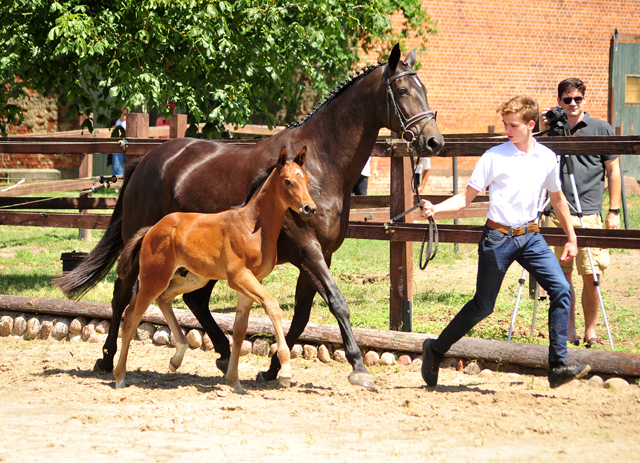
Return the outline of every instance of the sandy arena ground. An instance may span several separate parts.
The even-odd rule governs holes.
[[[251,355],[241,358],[240,374],[248,395],[235,395],[214,365],[215,353],[196,350],[188,352],[179,373],[169,373],[168,362],[174,350],[134,341],[129,359],[128,388],[115,391],[113,376],[93,373],[93,364],[100,355],[101,345],[0,338],[0,381],[1,387],[0,462],[88,462],[140,461],[157,462],[316,461],[327,462],[475,462],[479,461],[566,462],[639,461],[640,455],[640,390],[636,384],[619,391],[591,387],[584,379],[551,391],[546,377],[505,373],[471,376],[450,369],[442,370],[436,391],[426,388],[415,365],[371,368],[378,387],[374,392],[348,384],[349,365],[297,359],[293,361],[294,386],[280,390],[273,384],[256,384],[255,374],[267,366],[268,359]]]

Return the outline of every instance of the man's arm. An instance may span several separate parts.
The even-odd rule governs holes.
[[[568,205],[565,196],[561,190],[555,193],[549,192],[550,199],[555,213],[568,239],[564,247],[564,251],[560,259],[560,262],[564,262],[568,261],[577,255],[577,239],[573,225]]]
[[[604,163],[608,181],[608,187],[610,198],[610,209],[620,209],[621,205],[621,185],[622,179],[620,165],[620,157],[607,160]],[[605,224],[606,229],[620,229],[620,216],[621,215],[609,212],[606,217]]]
[[[425,217],[431,217],[438,218],[438,213],[451,212],[456,212],[460,211],[469,205],[473,200],[478,195],[479,191],[467,185],[466,191],[453,196],[442,202],[435,205],[426,200],[422,200],[422,204],[421,207],[425,214]]]

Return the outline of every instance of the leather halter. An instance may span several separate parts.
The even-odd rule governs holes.
[[[436,118],[436,114],[430,110],[421,112],[410,117],[406,117],[396,100],[391,87],[391,83],[400,78],[409,75],[417,75],[416,71],[412,70],[407,70],[389,78],[388,73],[388,65],[386,65],[383,72],[387,94],[387,109],[389,128],[391,127],[391,115],[389,107],[389,99],[393,103],[394,111],[399,121],[401,130],[399,136],[409,142],[416,140],[421,136],[425,128],[431,120]],[[417,134],[409,129],[425,118],[426,120]]]

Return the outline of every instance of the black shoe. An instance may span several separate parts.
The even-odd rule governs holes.
[[[589,365],[582,364],[574,367],[566,366],[557,367],[550,370],[549,377],[550,388],[557,388],[575,379],[581,378],[588,374],[591,369]]]
[[[424,380],[428,386],[433,387],[437,385],[439,366],[444,358],[444,355],[435,353],[432,348],[434,341],[433,339],[426,339],[423,344],[423,360],[421,373]]]

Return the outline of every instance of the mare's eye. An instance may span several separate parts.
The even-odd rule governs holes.
[[[409,94],[409,90],[405,87],[400,87],[398,90],[399,94],[402,95],[407,95]]]
[[[292,183],[289,179],[285,179],[284,182],[286,186],[291,186],[292,184]]]

